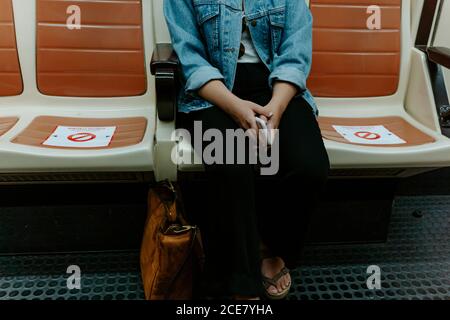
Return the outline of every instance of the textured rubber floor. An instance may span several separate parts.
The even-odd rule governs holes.
[[[396,199],[388,243],[381,244],[336,246],[316,246],[306,248],[301,268],[293,271],[293,287],[288,299],[292,300],[355,299],[375,300],[386,299],[441,299],[450,300],[450,196],[427,196],[425,197],[400,197]],[[0,257],[0,300],[13,299],[142,299],[143,295],[139,274],[138,253],[105,253],[38,256],[20,256]],[[81,269],[81,290],[67,290],[67,267],[71,265],[78,265]],[[369,276],[366,272],[369,265],[377,265],[381,270],[381,289],[367,289],[366,281]]]
[[[293,272],[295,285],[289,298],[294,299],[441,299],[450,299],[450,196],[427,196],[425,197],[396,197],[387,243],[366,245],[334,246],[318,246],[306,248],[302,263],[303,267]],[[367,268],[372,265],[377,265],[381,271],[381,290],[368,290],[366,282],[368,277]]]
[[[90,300],[111,299],[126,300],[143,299],[143,293],[139,275],[138,254],[134,253],[102,253],[36,256],[13,256],[0,258],[0,299],[73,299]],[[67,274],[67,268],[74,265],[79,266],[81,270],[81,290],[67,288],[67,280],[71,274]]]

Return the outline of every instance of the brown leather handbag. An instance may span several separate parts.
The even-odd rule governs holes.
[[[203,266],[204,257],[202,243],[199,228],[188,224],[181,210],[181,201],[174,185],[167,181],[163,181],[150,189],[148,201],[148,216],[145,228],[140,257],[141,271],[146,300],[191,300],[193,295],[194,275],[200,273]]]

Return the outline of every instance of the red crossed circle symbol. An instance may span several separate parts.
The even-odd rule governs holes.
[[[356,132],[355,135],[356,137],[368,140],[377,140],[381,138],[381,135],[380,135],[376,133],[365,131],[359,131],[361,132]]]
[[[95,134],[89,133],[76,133],[78,134],[74,134],[67,137],[70,141],[82,143],[80,142],[87,142],[93,140],[97,137]]]

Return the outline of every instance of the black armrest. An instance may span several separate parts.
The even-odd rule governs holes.
[[[434,62],[447,68],[450,68],[450,48],[442,47],[430,47],[428,48],[427,49],[427,53],[430,60]]]
[[[158,116],[161,121],[174,121],[177,108],[178,80],[179,61],[173,49],[171,44],[157,44],[152,56],[151,65],[151,73],[155,76],[156,82],[156,92]]]

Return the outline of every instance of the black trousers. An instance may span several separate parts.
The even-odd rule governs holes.
[[[207,188],[198,199],[209,206],[206,214],[197,221],[202,231],[205,244],[206,261],[203,283],[204,294],[212,296],[243,295],[260,295],[262,288],[260,269],[261,265],[259,245],[262,240],[275,255],[284,258],[288,267],[292,268],[298,259],[304,244],[304,239],[310,217],[316,206],[329,171],[329,161],[315,116],[311,108],[303,98],[297,97],[291,101],[282,118],[279,128],[279,171],[275,176],[266,178],[265,183],[256,181],[257,172],[253,164],[220,164],[206,165]],[[240,97],[264,106],[270,101],[272,94],[268,84],[269,72],[263,64],[238,64],[238,68],[233,92]],[[183,121],[189,129],[195,121],[202,121],[203,131],[214,128],[225,134],[225,130],[240,128],[233,119],[218,107],[213,107],[208,109],[189,113]],[[203,149],[209,144],[204,142]]]

